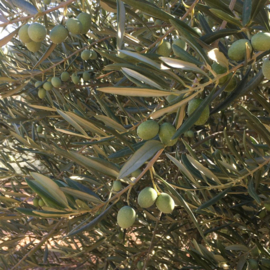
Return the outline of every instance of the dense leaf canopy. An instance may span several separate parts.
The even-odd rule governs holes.
[[[268,55],[270,51],[269,3],[265,0],[186,0],[153,0],[149,1],[135,0],[70,0],[66,1],[2,0],[0,4],[1,49],[0,54],[0,178],[0,269],[212,269],[270,269],[269,225],[270,197],[270,119]],[[158,194],[158,203],[143,209],[138,203],[139,192],[148,187]],[[141,126],[144,140],[138,136],[137,127],[149,119],[156,130],[147,130],[147,123]],[[121,221],[117,224],[117,214],[121,208]]]

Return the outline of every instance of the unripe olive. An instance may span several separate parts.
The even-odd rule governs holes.
[[[48,81],[44,83],[43,86],[43,87],[46,91],[50,91],[52,88],[52,83]]]
[[[193,27],[193,28],[198,35],[201,36],[202,36],[202,32],[201,29],[200,29],[197,27]]]
[[[43,200],[41,199],[38,200],[38,205],[41,207],[45,206],[45,204]]]
[[[167,100],[170,105],[173,101],[177,96],[178,95],[174,95],[172,94],[168,96],[167,95],[166,100]]]
[[[69,80],[70,78],[70,76],[68,72],[66,71],[65,71],[61,73],[61,80],[65,82]]]
[[[37,42],[31,41],[25,44],[25,45],[29,51],[33,52],[33,53],[37,52],[40,48],[41,46],[41,42]]]
[[[40,81],[36,81],[34,87],[35,85],[35,88],[41,87],[40,86],[44,83]]]
[[[18,33],[19,37],[19,39],[22,41],[20,42],[27,43],[32,42],[31,38],[29,36],[28,32],[29,24],[24,24],[26,25],[23,25],[20,29]]]
[[[184,132],[184,136],[189,138],[193,138],[194,136],[194,132],[191,130],[187,130],[189,131]]]
[[[221,65],[216,62],[214,62],[211,67],[212,67],[213,70],[218,74],[223,74],[227,72],[227,68]],[[219,80],[219,84],[223,84],[228,80],[228,76],[230,75],[228,75],[221,77]]]
[[[46,35],[46,28],[42,25],[38,23],[32,23],[28,28],[28,34],[31,40],[37,43],[39,43],[43,41],[45,39]]]
[[[91,15],[87,13],[80,13],[77,17],[77,19],[81,22],[82,26],[82,30],[81,32],[82,34],[86,34],[87,33],[91,26]]]
[[[66,22],[66,24],[65,24],[69,32],[71,32],[73,34],[80,34],[82,31],[82,25],[80,21],[76,18],[69,18]]]
[[[131,173],[131,177],[135,177],[136,178],[140,175],[142,171],[139,169],[135,170],[135,171]]]
[[[51,84],[54,86],[52,87],[59,88],[62,84],[61,79],[58,77],[53,77],[51,81]]]
[[[42,133],[43,129],[44,128],[40,125],[37,126],[37,131],[38,133]]]
[[[136,217],[136,213],[134,209],[132,207],[128,206],[124,206],[118,211],[117,218],[118,225],[122,228],[125,229],[133,225],[135,221]]]
[[[82,75],[84,81],[89,81],[91,77],[91,75],[88,71],[84,71],[83,73],[83,77]]]
[[[226,92],[232,92],[235,88],[237,85],[237,80],[235,75],[234,78],[233,76],[224,90]]]
[[[265,51],[270,49],[270,33],[266,32],[260,32],[251,37],[251,44],[254,50],[257,51]]]
[[[164,123],[160,126],[159,135],[160,141],[165,145],[169,146],[173,146],[178,140],[178,138],[172,139],[172,138],[176,131],[175,127],[170,123]]]
[[[163,40],[158,46],[158,47],[156,51],[156,53],[165,57],[167,57],[171,54],[172,48],[170,42],[168,41]]]
[[[147,208],[152,206],[155,202],[157,198],[157,194],[156,190],[151,187],[146,187],[139,193],[138,200],[138,204],[143,208]]]
[[[183,49],[184,50],[188,49],[187,48],[187,43],[183,40],[178,38],[173,40],[173,44],[174,44]]]
[[[123,187],[121,181],[117,180],[113,182],[113,190],[116,192],[120,191],[120,189],[121,191]]]
[[[62,25],[58,25],[56,26],[51,30],[50,34],[50,38],[53,43],[56,44],[62,43],[67,37],[68,36],[68,32],[66,28]]]
[[[91,54],[90,50],[85,50],[81,52],[81,58],[86,61],[90,59],[90,52]]]
[[[78,73],[73,73],[71,77],[71,79],[74,84],[78,84],[80,81],[80,77],[76,74]]]
[[[42,88],[41,87],[38,91],[38,97],[41,99],[45,98],[46,94],[46,90]]]
[[[90,59],[92,60],[96,60],[97,58],[97,54],[94,50],[90,50]]]
[[[249,41],[250,40],[245,39],[241,39],[236,41],[229,47],[228,54],[229,58],[235,61],[239,61],[244,60],[246,53],[246,43],[249,48],[250,51],[252,51],[252,47]]]
[[[36,207],[40,206],[39,205],[39,199],[38,198],[34,198],[33,201],[33,205]]]
[[[140,270],[144,269],[143,268],[143,264],[144,265],[142,261],[138,261],[137,265],[137,269]]]
[[[263,63],[262,68],[262,72],[265,78],[269,80],[270,80],[270,60],[265,60]]]
[[[188,116],[191,116],[193,112],[197,109],[203,100],[198,98],[193,98],[188,104],[187,112]],[[209,106],[205,107],[199,118],[195,123],[195,125],[203,125],[207,122],[209,118],[210,112]]]
[[[161,212],[169,214],[170,213],[174,210],[175,205],[174,201],[170,195],[166,193],[161,193],[158,197],[156,201],[156,205],[157,207]]]
[[[158,134],[159,130],[159,124],[153,120],[147,120],[139,125],[137,129],[137,134],[140,138],[144,140],[148,140],[153,138]]]
[[[154,25],[157,26],[161,26],[162,25],[162,21],[158,19],[156,21],[155,19]]]

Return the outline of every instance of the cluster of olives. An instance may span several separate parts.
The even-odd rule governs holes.
[[[137,134],[140,138],[144,140],[148,140],[152,139],[158,135],[160,140],[164,145],[168,146],[172,146],[176,143],[178,139],[172,139],[172,138],[176,131],[175,127],[170,123],[166,122],[161,125],[159,125],[156,121],[152,120],[147,120],[138,126],[137,130]],[[191,116],[195,110],[199,107],[203,99],[198,98],[194,98],[188,103],[187,114],[189,116]],[[195,125],[203,125],[208,121],[210,114],[210,110],[208,105],[207,107],[205,107],[199,118],[195,123]],[[191,138],[194,137],[194,132],[193,134],[191,130],[188,136],[186,136]]]
[[[162,212],[166,214],[170,214],[174,209],[175,208],[175,204],[173,199],[169,194],[165,193],[161,193],[158,195],[155,189],[154,189],[150,187],[146,187],[139,193],[138,200],[138,204],[143,208],[148,208],[156,204],[156,207]],[[122,228],[126,229],[134,224],[136,217],[136,212],[132,207],[128,206],[124,206],[118,211],[117,218],[118,225]]]
[[[230,47],[228,51],[228,54],[229,58],[235,61],[240,61],[244,59],[246,54],[246,49],[248,48],[251,52],[253,48],[254,51],[265,51],[270,50],[270,33],[266,32],[260,32],[251,37],[251,43],[249,40],[245,39],[241,39],[234,42]],[[262,71],[265,77],[269,80],[270,78],[270,62],[269,60],[265,60],[262,67]]]
[[[45,202],[40,198],[41,199],[37,198],[34,198],[33,201],[33,205],[36,207],[41,207],[45,206]]]
[[[81,78],[80,77],[76,72],[71,75],[66,71],[65,71],[61,73],[60,78],[55,76],[51,78],[48,78],[48,80],[46,82],[38,81],[35,82],[35,87],[38,88],[39,88],[38,94],[39,98],[43,99],[46,95],[46,91],[50,91],[53,87],[55,88],[59,88],[62,86],[62,82],[67,82],[71,77],[71,79],[74,84],[78,84],[79,83]],[[91,75],[89,71],[84,71],[82,75],[82,77],[84,81],[88,81],[91,79]]]
[[[156,53],[165,57],[169,57],[172,52],[173,51],[177,56],[177,52],[175,50],[175,46],[177,46],[184,50],[186,50],[187,46],[186,42],[178,38],[174,39],[173,38],[172,45],[171,44],[169,41],[163,40],[158,44],[157,48]]]
[[[172,136],[175,134],[176,130],[174,126],[170,123],[167,122],[160,125],[155,121],[153,120],[147,120],[138,126],[137,131],[138,136],[142,139],[145,140],[149,140],[153,138],[158,135],[160,140],[163,144],[168,146],[172,146],[176,143],[178,139],[177,138],[172,140]]]
[[[32,23],[31,25],[27,24],[23,25],[20,29],[18,33],[20,39],[22,43],[25,43],[25,45],[29,51],[33,52],[37,52],[40,48],[41,46],[41,42],[45,39],[46,35],[46,28],[42,25],[38,23]]]
[[[51,40],[54,44],[58,44],[64,41],[67,37],[69,32],[73,34],[86,34],[90,28],[91,24],[91,15],[87,13],[81,13],[75,18],[71,18],[67,20],[65,26],[61,25],[57,25],[51,30],[49,35]],[[26,24],[21,27],[18,33],[19,34],[19,38],[31,52],[36,52],[41,48],[41,43],[46,37],[47,32],[45,27],[41,24],[36,22],[31,24]]]

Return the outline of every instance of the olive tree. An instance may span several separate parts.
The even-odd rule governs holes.
[[[0,4],[1,49],[0,94],[1,183],[0,188],[0,269],[7,269],[218,269],[270,269],[269,225],[270,197],[270,109],[269,96],[270,62],[267,57],[270,51],[269,2],[264,0],[170,0],[95,0],[68,1],[2,0]]]

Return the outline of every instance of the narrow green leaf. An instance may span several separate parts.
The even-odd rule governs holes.
[[[209,33],[201,37],[200,39],[204,42],[208,44],[210,44],[218,39],[231,35],[236,34],[240,32],[240,30],[234,29],[220,29],[222,30],[218,30],[215,32]]]
[[[261,204],[261,202],[260,198],[256,192],[254,185],[253,179],[250,179],[248,185],[248,191],[251,197],[259,204]]]
[[[209,59],[207,55],[201,46],[196,40],[189,32],[184,29],[182,23],[181,25],[177,22],[173,21],[175,20],[170,20],[171,23],[182,36],[186,39],[185,41],[190,44],[191,47],[201,56],[204,61],[210,65],[211,65],[211,61]]]
[[[249,24],[251,18],[252,0],[244,0],[243,8],[242,17],[242,25],[245,26],[248,24]]]
[[[186,154],[187,158],[192,165],[200,171],[200,173],[204,175],[215,182],[219,184],[222,184],[216,175],[209,170],[209,169],[205,167],[192,157],[188,155],[187,156]]]
[[[65,193],[73,196],[82,200],[85,200],[89,202],[97,203],[101,203],[102,201],[96,197],[84,192],[67,187],[61,187],[60,189]]]
[[[145,63],[146,64],[159,70],[160,68],[160,64],[159,64],[153,60],[149,58],[144,55],[134,52],[133,52],[126,50],[120,50],[120,52],[126,55],[135,59],[139,62]]]
[[[68,217],[66,218],[71,217],[69,216],[76,214],[73,212],[61,212],[57,211],[55,212],[51,211],[37,210],[33,210],[33,213],[45,218],[45,217],[47,218],[51,218],[56,217],[54,218],[61,217]]]
[[[226,195],[230,189],[231,188],[229,188],[225,189],[225,190],[221,192],[217,195],[208,201],[202,204],[196,211],[198,212],[203,209],[208,207],[216,203]]]
[[[260,83],[263,78],[263,77],[261,78],[260,72],[250,81],[252,81],[257,82],[253,84],[251,83],[248,85],[246,85],[250,71],[250,68],[246,73],[244,77],[238,85],[232,92],[224,101],[220,103],[212,110],[211,109],[211,114],[213,114],[220,111],[221,110],[228,107],[232,102],[242,94],[242,90],[244,90],[246,93],[246,89],[250,89],[249,90],[256,88],[256,85]]]
[[[260,120],[253,114],[242,106],[241,105],[240,109],[247,117],[249,119],[249,123],[254,126],[257,131],[260,135],[265,141],[269,146],[270,144],[270,133]]]
[[[130,159],[126,162],[120,171],[117,179],[121,179],[129,175],[137,169],[141,167],[145,162],[153,156],[153,155],[164,147],[162,143],[158,141],[153,140],[149,140],[151,141],[148,141],[132,155]]]
[[[173,93],[168,91],[163,91],[154,89],[142,88],[122,87],[106,87],[104,88],[99,88],[96,90],[106,93],[120,95],[125,96],[129,96],[148,97],[156,97],[167,96]]]
[[[239,251],[239,250],[241,251],[245,251],[245,252],[249,251],[249,248],[246,246],[239,244],[238,245],[234,245],[226,246],[225,248],[226,250],[230,250]]]
[[[117,0],[117,49],[119,50],[122,48],[125,31],[125,7],[122,1],[121,0]]]
[[[59,114],[70,124],[78,131],[82,133],[83,135],[88,136],[88,135],[81,126],[68,115],[65,113],[59,110],[57,110],[58,114]]]
[[[187,52],[175,44],[172,45],[172,46],[175,56],[176,56],[185,61],[195,64],[195,65],[200,66],[204,64],[198,60]]]
[[[114,159],[124,157],[133,153],[131,149],[128,147],[124,147],[126,148],[123,148],[118,151],[113,153],[108,156],[109,159]],[[131,146],[135,149],[133,150],[138,150],[143,145],[147,142],[145,141],[143,141],[136,144],[134,144]]]
[[[115,166],[111,163],[107,161],[96,158],[86,157],[78,153],[72,151],[68,153],[70,154],[70,156],[76,160],[74,161],[78,160],[81,163],[87,168],[96,170],[102,173],[115,177],[117,177],[118,173],[118,170],[116,166]]]
[[[143,75],[138,72],[135,71],[127,68],[122,68],[123,73],[135,78],[136,79],[140,81],[142,81],[150,86],[151,86],[160,90],[163,90],[162,87],[155,82]]]
[[[181,60],[177,59],[175,59],[167,57],[160,57],[160,58],[163,62],[169,66],[174,68],[181,69],[189,71],[193,71],[193,72],[202,74],[207,77],[209,76],[202,70],[203,69],[197,67],[195,64]]]
[[[223,20],[227,21],[227,22],[235,25],[239,27],[241,27],[242,26],[240,20],[232,16],[227,13],[217,9],[210,9],[211,12]]]
[[[192,183],[197,187],[201,186],[199,184],[194,178],[188,169],[179,161],[177,159],[166,153],[166,156],[178,167],[181,172],[185,174]]]
[[[1,47],[5,46],[8,42],[12,40],[12,39],[18,32],[20,28],[15,29],[13,32],[12,32],[6,36],[1,39],[0,40],[0,47]],[[0,82],[2,81],[1,79],[3,78],[0,78]],[[11,78],[6,78],[9,79]]]
[[[253,20],[258,14],[261,10],[262,9],[264,9],[265,5],[267,1],[268,0],[259,0],[255,1],[252,1],[251,16],[251,20]]]
[[[204,33],[208,34],[212,33],[211,27],[209,25],[205,18],[205,16],[203,16],[199,11],[198,13],[198,17],[202,28]]]
[[[54,197],[56,201],[58,201],[62,204],[69,208],[66,196],[64,194],[60,189],[59,187],[54,181],[47,177],[38,173],[32,172],[30,172],[30,175],[41,185],[53,196],[51,197]]]
[[[114,120],[106,116],[102,115],[96,115],[95,118],[103,122],[105,125],[115,129],[119,131],[120,132],[126,132],[127,130],[120,124]]]
[[[96,126],[96,125],[85,119],[72,112],[66,112],[66,113],[70,118],[81,126],[84,127],[85,130],[90,131],[94,133],[96,133],[103,136],[107,136],[106,132],[105,132],[101,129]]]
[[[51,43],[51,44],[47,49],[39,60],[33,67],[33,69],[34,69],[39,66],[42,62],[48,58],[54,50],[57,45],[58,44]]]
[[[77,230],[73,231],[72,231],[67,235],[68,237],[73,236],[86,230],[89,231],[94,228],[96,224],[97,224],[107,216],[111,211],[114,205],[115,204],[112,204],[104,211],[95,218],[90,222],[84,226]]]
[[[35,192],[44,200],[46,204],[57,209],[60,207],[65,208],[67,207],[63,204],[62,204],[55,198],[40,184],[38,182],[26,179],[25,180],[26,182],[31,189]]]
[[[233,14],[228,5],[226,5],[223,1],[209,0],[205,0],[205,3],[207,3],[207,5],[211,7],[222,11],[231,15],[233,15]]]
[[[28,216],[35,216],[39,217],[39,215],[32,212],[35,210],[31,209],[30,209],[18,207],[17,209],[16,207],[16,211],[17,211]]]

